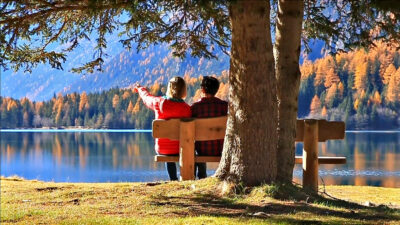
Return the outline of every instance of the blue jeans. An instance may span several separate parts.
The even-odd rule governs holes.
[[[172,162],[166,162],[165,166],[166,164],[167,171],[171,181],[178,180],[177,173],[176,163]],[[194,173],[196,178],[196,169],[197,171],[197,175],[198,179],[202,179],[207,177],[206,168],[206,163],[196,163],[195,165],[195,169]]]
[[[176,163],[174,162],[166,162],[165,164],[169,177],[171,181],[174,181],[178,180],[177,173]]]
[[[175,181],[178,180],[177,173],[176,163],[172,162],[167,162],[165,163],[167,170],[168,174],[171,181]],[[207,177],[206,168],[206,163],[196,163],[195,165],[195,169],[194,173],[196,178],[196,169],[197,171],[197,175],[198,179],[202,179]]]
[[[206,163],[195,163],[195,177],[196,175],[196,169],[197,171],[197,175],[198,179],[202,179],[207,177],[206,168],[207,170],[206,166]]]
[[[170,179],[171,181],[175,181],[178,180],[177,173],[176,163],[174,162],[166,162],[165,165],[167,171]],[[178,154],[174,154],[176,155],[167,155],[170,156],[178,156]],[[156,151],[158,155],[162,155],[164,154],[160,154]]]

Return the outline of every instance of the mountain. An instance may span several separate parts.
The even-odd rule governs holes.
[[[189,56],[184,59],[180,59],[172,56],[172,53],[166,45],[152,46],[139,52],[133,51],[122,51],[105,64],[103,68],[103,72],[90,74],[84,76],[72,83],[69,87],[69,91],[74,91],[78,92],[85,91],[89,92],[107,90],[113,87],[126,87],[137,82],[145,85],[149,85],[156,82],[165,84],[172,76],[185,76],[196,77],[215,74],[219,75],[224,70],[229,70],[229,57],[221,51],[216,51],[217,59],[194,58]]]
[[[94,46],[94,43],[84,39],[75,50],[67,55],[67,61],[63,65],[64,70],[59,70],[51,68],[49,65],[38,65],[31,73],[20,71],[15,72],[11,70],[4,71],[0,69],[1,81],[1,87],[0,92],[1,96],[12,97],[18,99],[25,97],[35,101],[48,100],[56,93],[68,93],[71,84],[82,79],[82,75],[76,74],[68,71],[74,67],[78,67],[92,58],[92,50]],[[108,47],[105,52],[107,54],[112,55],[123,50],[116,38],[110,38],[109,40]],[[54,50],[58,50],[66,46],[61,45],[54,47]],[[106,63],[111,60],[109,58]]]
[[[107,90],[113,87],[126,87],[138,82],[145,84],[151,84],[157,82],[164,83],[174,76],[181,76],[188,75],[193,77],[197,77],[201,75],[221,74],[222,70],[229,70],[229,57],[221,51],[215,50],[216,59],[194,58],[189,56],[184,59],[180,59],[172,56],[172,53],[166,45],[160,45],[152,46],[139,52],[134,50],[128,51],[115,44],[108,48],[108,55],[111,55],[103,66],[103,72],[95,72],[92,74],[75,74],[67,71],[72,68],[76,67],[89,60],[91,47],[89,43],[84,43],[82,47],[67,57],[67,64],[63,65],[66,70],[62,71],[50,68],[48,65],[40,65],[31,73],[26,73],[19,71],[15,73],[11,71],[1,71],[1,96],[19,99],[26,97],[34,101],[48,100],[58,93],[66,94],[68,93],[85,91],[89,93]]]
[[[54,93],[63,92],[67,92],[67,85],[80,79],[79,75],[44,67],[46,66],[39,66],[33,73],[29,73],[19,72],[15,73],[11,71],[1,71],[1,96],[6,96],[15,98],[20,99],[24,97],[37,101],[38,100],[44,100],[48,99],[52,97]]]
[[[48,65],[40,65],[30,73],[7,71],[0,71],[1,75],[1,88],[0,95],[4,97],[11,97],[17,99],[27,97],[33,101],[42,101],[51,99],[54,95],[59,93],[64,94],[75,92],[81,93],[85,91],[89,93],[107,90],[114,87],[127,87],[137,82],[146,85],[152,84],[155,82],[164,83],[174,76],[183,76],[188,75],[192,77],[196,77],[215,74],[220,75],[222,71],[229,70],[229,56],[225,54],[217,48],[213,51],[218,59],[193,58],[190,55],[183,59],[173,57],[171,51],[166,44],[152,46],[139,52],[134,49],[130,51],[123,48],[115,35],[108,39],[108,47],[105,52],[108,55],[103,66],[103,72],[96,72],[92,74],[76,74],[68,71],[72,68],[77,67],[92,59],[94,43],[89,41],[83,41],[80,46],[67,56],[67,62],[63,64],[64,70],[51,69]],[[323,56],[321,52],[324,44],[320,41],[310,42],[312,51],[307,57],[313,61]],[[301,56],[301,63],[305,57]],[[55,49],[63,47],[59,46]]]

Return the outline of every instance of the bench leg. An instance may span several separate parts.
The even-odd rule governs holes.
[[[318,120],[305,120],[304,127],[304,136],[303,159],[303,188],[307,188],[315,192],[319,191],[318,190]]]
[[[193,121],[181,121],[180,124],[180,133],[179,137],[180,137],[179,141],[180,155],[179,161],[180,167],[180,179],[183,180],[194,180],[195,178],[194,174],[195,158],[194,150],[195,130],[195,122]]]

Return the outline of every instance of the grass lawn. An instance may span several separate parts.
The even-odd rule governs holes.
[[[1,180],[1,224],[152,224],[400,224],[400,189],[392,188],[345,186],[327,186],[325,192],[314,195],[304,192],[300,188],[293,186],[266,185],[250,189],[235,190],[227,194],[222,194],[225,186],[213,178],[197,181],[148,183],[59,183],[23,180],[18,178],[2,178]]]

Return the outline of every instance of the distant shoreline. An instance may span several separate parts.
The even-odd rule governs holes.
[[[66,128],[26,128],[6,129],[0,129],[0,132],[132,132],[136,133],[143,132],[147,133],[148,132],[152,132],[152,130],[146,129],[108,129],[110,128],[105,129],[85,128],[73,127],[70,127]]]
[[[349,133],[400,133],[400,130],[396,129],[398,130],[347,130],[344,132]]]
[[[152,130],[150,129],[113,129],[107,128],[97,129],[93,128],[73,127],[65,127],[59,128],[51,127],[48,127],[44,128],[26,128],[4,129],[0,129],[0,132],[111,132],[109,133],[116,132],[132,132],[137,133],[142,132],[146,133],[148,132],[152,132]],[[344,132],[349,133],[400,133],[400,132],[399,128],[395,130],[347,130]]]

